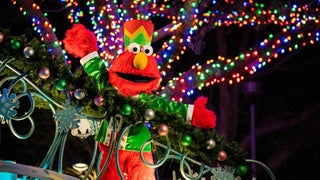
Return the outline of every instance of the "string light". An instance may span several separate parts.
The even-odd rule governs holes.
[[[282,29],[282,37],[271,34],[257,46],[232,58],[228,58],[221,56],[217,56],[217,59],[211,59],[201,66],[197,65],[191,66],[192,68],[175,78],[172,78],[166,86],[162,87],[158,94],[178,100],[194,94],[194,89],[202,89],[203,87],[226,81],[232,84],[241,82],[247,74],[252,75],[272,61],[277,59],[282,54],[292,52],[309,44],[319,43],[319,30],[310,30],[306,33],[304,27],[311,22],[319,25],[319,7],[310,7],[311,4],[300,6],[294,4],[290,6],[285,4],[284,7],[289,11],[281,11],[277,9],[266,8],[264,4],[255,2],[251,0],[236,3],[238,7],[230,11],[222,11],[216,8],[217,1],[211,1],[210,7],[200,12],[197,1],[185,2],[179,14],[173,14],[170,10],[172,7],[169,1],[164,1],[158,2],[154,0],[142,1],[131,1],[128,5],[129,9],[125,8],[121,2],[116,1],[105,1],[105,5],[98,7],[95,5],[93,0],[87,0],[86,5],[91,16],[92,28],[98,40],[99,44],[100,55],[108,61],[112,61],[116,57],[123,52],[123,39],[121,29],[123,23],[131,18],[150,20],[157,17],[166,18],[169,24],[163,28],[154,30],[154,41],[168,36],[155,56],[159,64],[159,69],[163,77],[167,75],[167,71],[172,71],[171,64],[177,61],[182,61],[188,46],[193,43],[193,38],[197,31],[203,27],[207,27],[214,29],[223,26],[235,26],[242,27],[246,26],[275,25]],[[62,43],[55,39],[55,29],[46,18],[45,12],[43,17],[39,16],[41,9],[35,2],[32,5],[20,7],[21,13],[31,17],[34,31],[40,35],[40,39],[45,42],[49,49],[53,49],[53,53],[63,54],[66,52],[58,49]],[[61,0],[69,12],[68,17],[71,23],[77,23],[83,17],[83,13],[79,8],[79,3],[75,0]],[[225,0],[226,5],[234,5],[235,1],[231,0]],[[12,0],[12,4],[18,4],[16,0]],[[133,14],[136,17],[128,17]]]

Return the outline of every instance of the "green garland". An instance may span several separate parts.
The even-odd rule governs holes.
[[[86,92],[86,96],[80,100],[72,97],[72,104],[83,108],[83,113],[92,116],[99,117],[107,112],[108,116],[113,116],[117,114],[121,114],[122,108],[125,104],[132,107],[131,114],[122,116],[126,125],[134,125],[141,122],[145,122],[144,114],[147,109],[151,109],[147,103],[132,97],[128,98],[118,94],[117,90],[112,87],[108,87],[98,90],[94,79],[86,75],[81,68],[71,66],[66,64],[61,57],[55,57],[49,53],[45,46],[39,42],[36,38],[28,39],[25,35],[17,36],[12,36],[9,30],[5,29],[0,29],[5,38],[0,44],[0,59],[3,60],[9,57],[15,58],[9,64],[22,72],[27,73],[29,79],[33,81],[49,96],[62,105],[67,97],[65,92],[55,88],[57,82],[62,79],[68,83],[64,90],[67,92],[72,92],[79,87]],[[225,165],[235,167],[242,165],[246,165],[245,159],[248,153],[235,142],[227,143],[222,136],[217,133],[215,129],[209,130],[196,128],[186,124],[184,119],[176,114],[168,113],[161,110],[156,110],[154,119],[150,120],[151,130],[154,139],[166,145],[166,138],[158,134],[157,130],[160,124],[166,124],[170,129],[168,135],[171,145],[173,149],[182,153],[188,153],[188,156],[212,166],[219,164],[221,166]],[[49,67],[51,75],[46,79],[40,79],[38,72],[43,67]],[[36,108],[49,109],[48,103],[43,101],[39,98],[36,98]],[[35,52],[30,58],[26,58],[23,53],[23,47],[32,47]],[[192,143],[188,146],[183,146],[181,138],[186,134],[192,137]],[[104,98],[104,106],[96,106],[92,100],[98,95]],[[223,161],[217,161],[218,153],[223,150],[227,153],[227,159]],[[15,75],[8,69],[4,68],[0,73],[0,77]],[[207,149],[207,143],[209,139],[214,139],[216,146],[211,149]],[[12,41],[16,41],[20,42],[20,46],[13,47]],[[19,85],[14,89],[19,92]]]

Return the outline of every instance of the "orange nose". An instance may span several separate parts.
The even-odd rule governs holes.
[[[145,69],[148,63],[148,61],[147,57],[145,53],[140,52],[136,54],[133,61],[133,66],[137,69],[141,70]]]

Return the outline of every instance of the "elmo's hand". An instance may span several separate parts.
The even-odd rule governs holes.
[[[90,53],[98,50],[97,42],[96,38],[93,33],[84,26],[85,25],[79,24],[74,24],[71,29],[67,30],[64,38],[63,41],[65,49],[68,53],[78,58],[81,58],[85,56]]]
[[[206,108],[206,104],[208,100],[208,98],[202,96],[195,100],[194,105],[194,109],[193,111],[191,125],[200,128],[215,128],[216,124],[216,116],[214,112]]]

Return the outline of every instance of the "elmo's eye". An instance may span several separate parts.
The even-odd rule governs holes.
[[[142,48],[142,52],[143,52],[148,56],[152,55],[153,51],[153,50],[152,46],[148,45],[144,45]]]
[[[140,45],[136,43],[132,43],[128,46],[128,50],[132,53],[137,54],[139,51],[140,53]]]

